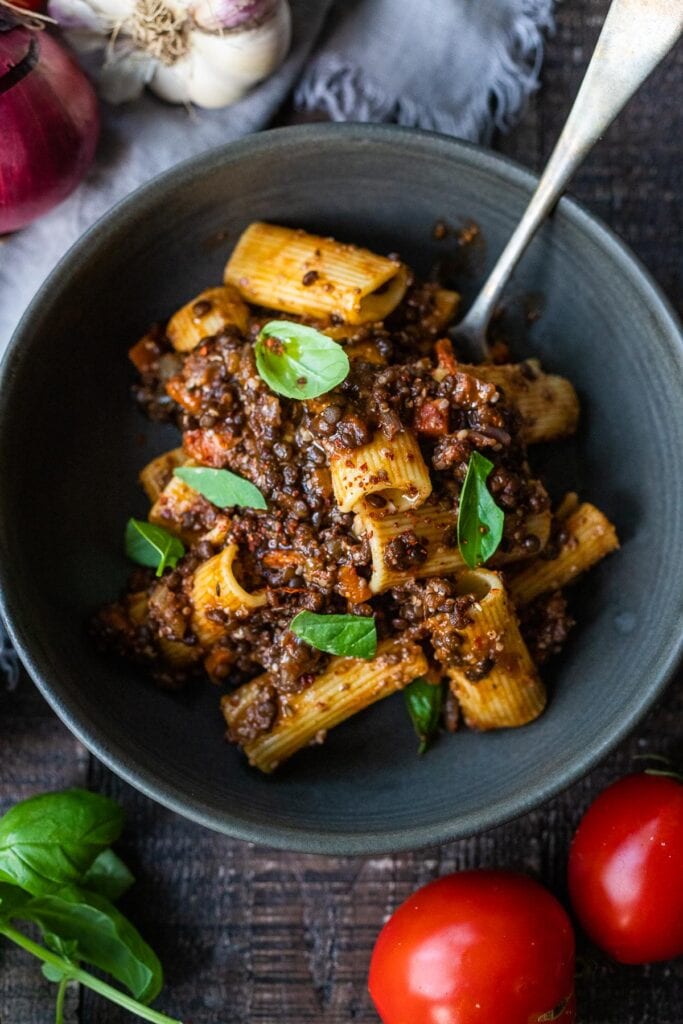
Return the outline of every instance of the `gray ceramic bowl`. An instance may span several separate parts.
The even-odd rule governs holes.
[[[107,765],[145,793],[199,822],[241,838],[302,851],[364,854],[415,847],[474,833],[532,808],[585,772],[632,727],[662,689],[681,651],[683,540],[683,345],[671,311],[645,272],[616,237],[574,203],[565,198],[523,262],[509,295],[542,294],[543,310],[526,349],[575,381],[585,407],[579,440],[539,458],[564,474],[616,521],[624,545],[576,593],[577,628],[563,656],[549,668],[552,699],[546,715],[530,727],[490,735],[465,732],[442,740],[421,760],[400,697],[390,698],[336,730],[324,747],[303,753],[277,776],[266,779],[248,768],[238,752],[224,743],[217,691],[206,683],[180,696],[157,690],[130,667],[97,654],[83,627],[92,609],[119,592],[128,571],[121,544],[124,521],[146,509],[135,476],[147,459],[176,443],[173,431],[146,423],[129,399],[128,347],[144,328],[220,277],[227,254],[242,228],[255,217],[302,226],[386,251],[397,250],[422,271],[450,244],[432,240],[432,225],[440,216],[457,225],[473,218],[484,229],[490,264],[520,215],[535,182],[532,175],[493,154],[443,137],[388,127],[323,125],[263,133],[194,159],[159,178],[117,206],[71,250],[30,305],[3,365],[0,416],[0,581],[13,639],[38,686],[67,725]]]

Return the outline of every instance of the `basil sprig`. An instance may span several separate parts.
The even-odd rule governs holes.
[[[102,852],[119,837],[123,824],[123,811],[114,801],[82,789],[72,789],[67,791],[36,796],[14,806],[0,820],[0,880],[11,883],[35,895],[51,892],[63,886],[80,880]]]
[[[77,788],[63,792],[43,794],[17,804],[0,819],[0,934],[42,960],[45,977],[58,984],[55,1024],[63,1024],[64,987],[73,979],[153,1024],[177,1024],[181,1023],[145,1005],[157,996],[163,984],[163,970],[156,955],[135,928],[112,903],[134,882],[132,874],[108,845],[119,836],[123,823],[122,811],[112,800]],[[103,970],[130,990],[132,997],[81,968],[83,962]],[[38,926],[44,943],[40,944],[15,927],[15,921],[27,921]]]
[[[504,512],[497,506],[486,485],[487,479],[493,468],[493,463],[476,451],[470,457],[467,472],[460,496],[457,530],[459,550],[468,566],[472,569],[485,562],[495,553],[502,539],[504,520]]]
[[[290,625],[292,632],[311,646],[331,654],[367,659],[375,657],[377,646],[377,635],[375,618],[348,614],[319,614],[303,611],[295,616]]]
[[[131,518],[127,524],[125,534],[125,548],[127,556],[133,561],[141,565],[156,568],[156,576],[160,577],[166,567],[174,568],[185,552],[184,546],[180,540],[161,527],[151,523]]]
[[[443,687],[441,683],[435,685],[421,678],[417,678],[404,689],[404,698],[408,712],[419,740],[418,753],[421,755],[425,753],[438,729],[439,725],[443,701]]]
[[[111,901],[116,901],[128,890],[135,880],[131,872],[113,850],[107,848],[97,856],[80,880],[80,884],[87,889],[101,894]]]
[[[182,466],[174,469],[174,475],[219,508],[227,508],[237,506],[262,510],[267,508],[266,500],[260,490],[249,481],[227,470],[195,466]]]
[[[71,943],[72,958],[91,964],[106,972],[126,986],[135,998],[145,1004],[157,996],[163,984],[163,972],[158,958],[131,923],[106,898],[75,886],[69,886],[51,894],[34,898],[15,912],[15,917],[38,924],[48,947],[58,944],[51,937],[57,936],[61,943]]]
[[[289,321],[269,321],[262,329],[255,344],[255,356],[258,373],[273,391],[288,398],[299,399],[310,399],[326,393],[343,381],[349,373],[349,360],[341,345],[313,328]]]

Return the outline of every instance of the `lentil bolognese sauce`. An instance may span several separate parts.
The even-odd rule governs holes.
[[[474,365],[460,363],[445,332],[457,313],[458,294],[420,280],[399,260],[292,229],[259,223],[247,227],[227,265],[223,285],[208,289],[143,337],[129,353],[139,375],[135,396],[148,417],[178,424],[182,446],[159,456],[140,473],[151,504],[148,521],[130,520],[126,533],[127,554],[139,563],[121,600],[102,609],[95,618],[95,634],[105,647],[146,666],[160,686],[177,687],[203,676],[226,687],[221,703],[230,739],[242,746],[253,765],[269,772],[301,747],[322,741],[328,729],[384,696],[401,690],[424,746],[441,723],[452,732],[461,718],[474,729],[525,725],[543,711],[546,695],[537,668],[563,645],[572,622],[562,588],[619,544],[613,526],[595,507],[568,494],[553,512],[545,486],[531,472],[526,447],[573,433],[579,405],[570,382],[543,372],[536,361]]]

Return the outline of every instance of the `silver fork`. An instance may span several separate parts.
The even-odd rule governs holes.
[[[683,0],[613,0],[580,88],[563,130],[525,212],[466,316],[451,332],[454,341],[466,349],[468,358],[484,361],[491,356],[486,336],[490,320],[502,292],[517,263],[547,215],[551,212],[573,174],[597,140],[646,78],[672,47],[683,31]]]

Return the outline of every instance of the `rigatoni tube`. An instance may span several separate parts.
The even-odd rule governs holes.
[[[364,496],[378,494],[393,505],[396,510],[419,507],[430,495],[432,488],[429,472],[416,439],[410,430],[404,429],[389,441],[379,430],[368,444],[339,452],[331,451],[329,462],[335,499],[343,512],[351,511]]]
[[[183,448],[179,447],[158,456],[147,464],[141,471],[139,475],[139,480],[152,505],[156,502],[164,488],[172,478],[174,469],[187,461],[187,456]]]
[[[210,646],[224,634],[224,626],[211,617],[210,613],[218,610],[231,614],[247,613],[268,603],[265,590],[260,590],[250,593],[244,589],[238,581],[235,574],[235,562],[238,555],[238,548],[236,544],[229,544],[219,553],[201,564],[195,571],[192,583],[192,626],[200,642],[205,648]]]
[[[403,265],[358,247],[295,229],[255,221],[243,232],[225,269],[224,280],[235,287],[248,302],[286,312],[320,318],[339,317],[352,325],[382,320],[401,302],[407,286],[407,272]]]
[[[575,433],[580,411],[577,393],[570,381],[560,376],[547,374],[542,371],[538,360],[530,360],[520,364],[485,364],[470,366],[462,365],[461,370],[501,389],[510,403],[516,407],[522,419],[521,436],[527,444],[555,440]]]
[[[204,529],[201,523],[200,512],[207,502],[200,494],[177,477],[172,476],[157,498],[149,511],[148,518],[150,522],[163,528],[189,545],[198,540]]]
[[[355,508],[354,531],[358,536],[367,538],[372,560],[372,574],[369,581],[370,592],[377,594],[403,583],[410,579],[449,575],[462,569],[465,565],[457,540],[457,514],[453,508],[427,503],[416,509],[394,514],[384,514],[363,499]],[[524,537],[534,537],[539,544],[534,550],[542,550],[547,543],[550,532],[551,514],[547,511],[529,515],[524,522]],[[409,534],[414,535],[421,558],[406,568],[397,564],[392,552],[400,538]],[[523,541],[508,552],[498,551],[492,560],[492,564],[499,565],[530,558]]]
[[[224,696],[221,703],[230,738],[240,743],[252,766],[268,774],[300,749],[314,742],[321,742],[327,731],[366,707],[402,688],[414,679],[425,674],[428,668],[427,659],[418,644],[398,639],[380,642],[375,658],[369,661],[345,657],[333,657],[327,668],[304,690],[276,698],[268,674],[260,676],[241,687],[232,694]],[[280,704],[272,727],[254,737],[247,731],[248,738],[242,739],[244,724],[264,701],[276,701]]]
[[[200,660],[202,652],[198,646],[156,636],[155,644],[163,661],[171,667],[177,669],[188,668]],[[131,621],[138,627],[148,622],[149,600],[146,591],[136,591],[127,596],[127,610]]]
[[[521,726],[537,718],[546,706],[546,692],[520,633],[514,608],[506,593],[500,575],[488,570],[480,569],[464,573],[458,580],[458,589],[463,594],[474,593],[476,601],[468,611],[470,623],[463,631],[460,654],[463,661],[448,668],[451,688],[461,707],[465,721],[470,727],[481,730]]]
[[[540,595],[566,586],[612,551],[620,546],[614,526],[600,510],[590,503],[582,503],[579,507],[561,520],[560,546],[557,557],[551,560],[539,558],[513,574],[509,579],[508,588],[515,603],[519,605],[528,604]]]
[[[178,310],[171,318],[166,328],[166,333],[176,351],[187,352],[195,348],[203,339],[217,334],[230,325],[237,327],[242,333],[246,332],[249,320],[249,311],[237,290],[233,286],[225,285],[207,289]]]

